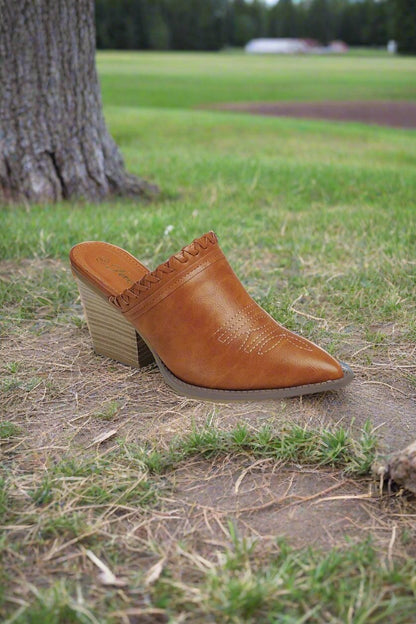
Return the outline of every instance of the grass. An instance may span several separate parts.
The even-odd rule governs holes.
[[[104,405],[103,409],[95,414],[96,417],[103,420],[110,421],[115,417],[119,410],[120,404],[116,401],[110,401]]]
[[[67,268],[68,249],[80,240],[97,239],[110,241],[127,249],[152,268],[204,231],[214,229],[237,274],[255,298],[278,320],[347,360],[350,353],[344,348],[351,335],[359,335],[361,343],[356,349],[369,345],[377,351],[363,351],[363,364],[370,364],[376,354],[389,353],[389,341],[380,342],[379,336],[389,324],[404,343],[412,344],[416,337],[414,285],[416,230],[416,151],[412,132],[343,124],[255,118],[227,114],[107,107],[107,117],[117,140],[122,146],[129,168],[162,185],[162,196],[152,205],[117,200],[97,206],[87,204],[4,208],[0,215],[0,257],[13,261],[34,257],[17,281],[13,269],[0,283],[0,299],[4,312],[4,328],[14,332],[19,323],[43,316],[32,331],[46,331],[50,322],[79,323],[79,309],[73,307],[78,292]],[[164,235],[167,225],[174,225],[169,235]],[[54,263],[54,259],[63,259],[64,265]]]
[[[410,623],[416,595],[414,582],[416,566],[414,561],[406,561],[404,566],[384,565],[375,572],[377,555],[371,544],[365,543],[340,551],[334,550],[326,554],[309,549],[294,551],[281,541],[278,554],[259,565],[255,544],[248,544],[230,529],[234,544],[232,548],[222,554],[217,563],[209,567],[202,576],[200,588],[196,597],[192,587],[162,579],[155,588],[156,603],[164,606],[175,616],[178,611],[193,611],[194,621],[203,622],[219,621],[229,624],[244,622],[255,624],[308,622],[319,624],[326,622],[383,622]]]
[[[394,613],[396,622],[407,622],[405,615],[415,596],[416,567],[412,558],[396,563],[387,559],[380,565],[376,546],[367,541],[324,552],[318,549],[293,550],[282,538],[271,543],[265,552],[260,542],[239,534],[236,523],[229,520],[224,547],[201,556],[182,540],[173,542],[173,550],[164,552],[152,536],[152,526],[158,516],[168,518],[173,514],[168,502],[175,496],[175,471],[187,466],[188,459],[198,457],[220,471],[225,456],[254,460],[261,458],[271,460],[280,472],[296,465],[339,468],[351,475],[368,475],[376,444],[369,423],[358,440],[342,427],[323,430],[309,430],[293,425],[277,435],[266,428],[255,430],[242,423],[226,433],[209,423],[205,428],[177,438],[162,453],[157,446],[145,449],[120,441],[110,452],[70,453],[46,464],[40,470],[22,471],[23,464],[35,466],[39,455],[36,450],[17,454],[13,449],[0,484],[0,521],[8,539],[0,543],[6,569],[15,570],[17,565],[25,582],[16,577],[4,583],[12,592],[0,607],[0,615],[14,614],[10,622],[37,624],[58,624],[96,622],[112,624],[135,615],[161,618],[152,621],[177,622],[186,612],[188,621],[259,622],[377,622]],[[101,566],[113,572],[112,582],[90,586],[94,571],[89,563],[98,560]],[[49,564],[60,571],[60,577],[45,587]],[[135,560],[139,554],[141,570],[137,575]],[[279,501],[284,504],[294,499],[290,496]],[[174,509],[175,518],[179,511],[177,498]],[[117,582],[123,589],[121,593],[116,590]]]
[[[0,423],[0,440],[5,440],[10,438],[18,434],[20,430],[18,426],[11,422],[7,421],[4,421]]]
[[[193,584],[174,580],[167,570],[138,602],[145,601],[144,605],[130,610],[141,622],[177,622],[185,613],[192,614],[193,621],[255,624],[309,622],[316,624],[343,622],[365,623],[394,621],[398,624],[410,624],[415,600],[415,562],[410,559],[400,565],[384,564],[376,569],[377,553],[370,543],[366,543],[326,554],[308,549],[297,552],[291,549],[281,540],[277,554],[260,565],[256,546],[238,538],[230,525],[230,545],[217,562],[205,567],[194,564],[194,577],[199,586],[196,593]],[[34,587],[35,600],[30,609],[21,609],[21,615],[14,621],[20,624],[83,624],[99,621],[104,624],[120,621],[117,616],[128,617],[128,612],[110,591],[107,600],[111,612],[98,621],[91,610],[80,600],[74,599],[70,584],[60,581],[50,589],[37,591]]]
[[[310,622],[314,624],[350,622],[358,623],[394,621],[398,624],[410,624],[415,600],[415,562],[410,559],[400,565],[384,563],[381,567],[376,567],[377,553],[371,544],[367,543],[328,553],[306,549],[296,552],[281,541],[277,553],[266,562],[260,563],[256,546],[238,538],[230,524],[230,547],[222,553],[217,562],[198,566],[193,562],[194,579],[199,585],[196,593],[193,584],[174,580],[168,570],[164,570],[161,576],[150,589],[135,590],[137,608],[126,609],[114,591],[108,590],[106,600],[109,612],[97,620],[93,612],[83,601],[81,596],[74,598],[70,582],[58,581],[49,589],[32,589],[34,600],[30,609],[23,606],[14,622],[21,624],[86,624],[98,622],[108,624],[126,619],[129,615],[141,622],[178,622],[186,614],[190,614],[195,622],[223,622],[227,624],[247,623],[252,624]]]
[[[371,427],[371,423],[367,422],[364,427],[358,440],[342,426],[334,430],[320,430],[306,429],[294,424],[277,435],[267,425],[256,431],[250,431],[246,425],[240,424],[233,429],[226,432],[210,426],[193,431],[185,437],[174,440],[166,450],[162,452],[155,448],[147,450],[128,446],[126,450],[129,456],[138,457],[145,467],[152,473],[162,473],[173,468],[176,464],[196,455],[211,458],[219,455],[236,454],[244,452],[256,458],[270,458],[277,462],[280,461],[323,466],[327,465],[343,467],[347,473],[358,475],[368,474],[375,457],[377,443]]]
[[[13,624],[239,622],[268,624],[412,622],[415,600],[414,503],[398,492],[387,498],[373,488],[369,471],[376,451],[378,432],[367,422],[367,399],[377,403],[381,422],[396,427],[395,413],[412,415],[414,387],[416,220],[415,132],[355,124],[254,117],[209,111],[199,107],[226,101],[336,99],[415,99],[416,60],[382,55],[331,57],[247,57],[241,54],[106,53],[98,54],[106,118],[130,170],[160,185],[162,194],[151,205],[116,198],[99,206],[84,203],[6,207],[0,210],[0,300],[2,307],[2,392],[0,507],[1,538],[0,619]],[[204,427],[204,405],[170,396],[151,371],[138,373],[92,356],[74,283],[67,266],[68,249],[80,240],[101,239],[123,246],[152,268],[209,228],[215,230],[235,270],[253,296],[283,324],[311,338],[352,365],[362,379],[379,386],[359,385],[344,396],[284,402],[263,409],[220,406]],[[350,519],[351,543],[328,523],[333,518]],[[291,546],[277,537],[288,533],[304,544],[317,539],[320,547]],[[399,388],[402,403],[388,397],[389,409],[382,403],[386,386]],[[354,428],[347,426],[359,409],[364,417]],[[326,412],[334,426],[319,426],[319,417]]]
[[[189,113],[125,109],[110,108],[107,113],[117,140],[122,144],[130,168],[140,170],[146,177],[162,182],[162,197],[151,206],[118,201],[101,205],[99,210],[90,205],[5,208],[1,215],[0,255],[4,258],[38,257],[66,259],[69,248],[81,239],[107,239],[126,248],[153,267],[203,231],[214,228],[243,281],[260,297],[279,295],[275,305],[284,311],[301,294],[312,316],[361,325],[369,317],[372,323],[396,322],[414,332],[413,268],[416,230],[415,217],[416,178],[414,166],[416,155],[412,133],[352,125],[263,119],[212,113]],[[49,307],[51,315],[74,299],[75,289],[71,279],[52,266],[16,283],[5,280],[2,286],[2,303],[20,306],[13,317],[25,318],[40,306]],[[174,230],[164,237],[164,230],[172,223]]]
[[[187,108],[214,103],[236,101],[313,100],[323,100],[414,99],[416,94],[415,81],[415,59],[389,57],[382,54],[358,57],[354,54],[338,57],[330,56],[251,56],[242,54],[149,53],[99,52],[98,64],[103,92],[104,101],[119,106],[144,106],[162,108]]]

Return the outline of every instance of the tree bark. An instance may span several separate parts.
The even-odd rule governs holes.
[[[95,64],[95,43],[94,0],[0,0],[0,198],[4,201],[48,202],[71,198],[84,198],[95,201],[101,200],[109,195],[138,195],[156,189],[126,172],[120,152],[107,130],[102,112],[101,94]]]
[[[409,491],[416,494],[416,441],[401,451],[393,454],[386,462],[378,462],[373,468],[373,472],[378,476],[389,479]]]

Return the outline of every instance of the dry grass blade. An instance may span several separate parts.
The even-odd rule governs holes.
[[[100,581],[103,585],[109,585],[119,587],[124,587],[128,584],[125,580],[118,578],[114,575],[106,564],[96,556],[93,552],[89,550],[85,550],[86,556],[100,569],[100,573],[98,577]]]
[[[164,557],[158,562],[150,568],[145,577],[144,581],[144,585],[147,587],[151,585],[156,582],[159,578],[162,572],[166,562],[166,558]]]
[[[100,444],[117,435],[118,431],[118,430],[114,429],[109,431],[101,433],[101,434],[94,438],[91,443],[86,446],[87,449],[92,447],[92,446]]]

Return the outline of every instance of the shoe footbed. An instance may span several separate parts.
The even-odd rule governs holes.
[[[101,289],[107,296],[119,294],[141,279],[149,270],[130,254],[119,247],[108,243],[107,242],[82,242],[71,249],[70,256],[71,264],[75,269]]]

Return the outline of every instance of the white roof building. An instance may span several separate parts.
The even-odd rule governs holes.
[[[287,38],[262,38],[260,39],[254,39],[247,43],[244,50],[248,53],[257,54],[287,54],[304,53],[308,52],[310,48],[305,41],[299,39]]]
[[[245,52],[253,54],[317,54],[340,53],[344,53],[348,51],[348,47],[343,41],[332,41],[329,45],[325,46],[320,45],[317,41],[310,39],[280,38],[261,38],[251,40],[245,47]]]

